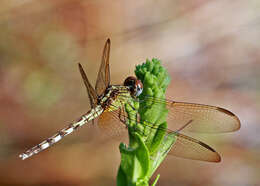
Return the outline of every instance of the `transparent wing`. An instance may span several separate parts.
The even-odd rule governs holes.
[[[177,138],[174,140],[176,140],[171,149],[169,152],[170,155],[173,155],[179,157],[191,159],[196,160],[206,161],[213,162],[220,162],[221,160],[220,155],[212,148],[206,144],[200,141],[185,135],[178,132],[167,129],[165,131],[169,134],[175,134],[167,136],[170,137]],[[148,127],[152,130],[164,130],[166,129],[160,128],[159,129],[156,125],[143,120],[141,121],[137,118],[135,119],[137,119],[136,123]],[[119,115],[127,121],[129,119],[126,113],[121,113],[120,114],[118,110],[113,111],[112,114],[116,117]],[[107,114],[111,114],[111,112],[107,112]],[[125,121],[122,120],[117,120],[123,122]],[[125,127],[125,126],[121,124],[121,125]],[[116,131],[112,132],[112,134]],[[121,132],[123,131],[119,131],[119,133]],[[109,122],[108,120],[105,121]]]
[[[101,64],[100,66],[98,75],[95,87],[96,92],[98,96],[102,95],[108,86],[109,86],[110,82],[110,77],[109,62],[110,46],[111,44],[110,39],[107,39],[107,40],[104,47],[102,59]]]
[[[83,80],[86,87],[87,91],[91,106],[91,108],[94,108],[97,102],[97,95],[94,89],[91,85],[86,75],[86,74],[83,69],[80,63],[78,64],[79,70],[80,72]]]
[[[177,137],[175,142],[172,147],[169,153],[170,155],[174,155],[175,156],[189,159],[205,161],[212,162],[220,162],[221,160],[221,158],[219,154],[212,148],[206,144],[200,141],[180,133],[175,133]]]
[[[199,104],[191,103],[178,102],[167,100],[147,96],[139,99],[140,102],[149,101],[155,104],[165,104],[168,110],[168,118],[167,120],[169,128],[174,131],[185,131],[196,132],[215,133],[219,133],[235,131],[240,128],[240,122],[237,116],[231,112],[225,109],[219,107]]]
[[[103,112],[98,118],[98,126],[100,129],[102,133],[102,134],[105,138],[107,137],[111,137],[118,140],[122,141],[126,141],[124,139],[127,135],[127,127],[123,121],[124,120],[120,120],[119,115],[119,110],[110,112],[107,111]]]

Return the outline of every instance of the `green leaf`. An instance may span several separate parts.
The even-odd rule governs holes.
[[[118,175],[118,183],[125,183],[123,184],[117,184],[120,185],[147,185],[147,179],[146,179],[149,172],[149,153],[139,134],[137,133],[133,133],[133,138],[135,139],[135,143],[136,143],[134,148],[130,147],[126,147],[125,145],[121,143],[120,145],[121,161],[120,168],[123,174]],[[121,180],[122,175],[124,176]],[[126,180],[127,182],[124,181]]]

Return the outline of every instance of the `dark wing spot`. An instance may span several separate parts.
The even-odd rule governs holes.
[[[215,150],[208,145],[200,141],[198,141],[199,144],[204,147],[213,152],[217,152]]]
[[[236,116],[231,112],[225,109],[218,107],[217,110],[233,117]]]

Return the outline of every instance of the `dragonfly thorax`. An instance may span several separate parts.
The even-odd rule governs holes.
[[[125,86],[117,85],[112,85],[107,88],[104,94],[99,100],[99,103],[97,104],[100,104],[104,110],[105,111],[110,111],[118,109],[120,107],[124,106],[124,105],[128,100],[132,98],[131,93],[129,87]]]

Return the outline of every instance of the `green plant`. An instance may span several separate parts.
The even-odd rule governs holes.
[[[135,100],[125,105],[125,109],[128,115],[128,123],[129,143],[128,147],[122,143],[120,145],[121,161],[117,177],[117,186],[149,186],[149,180],[162,161],[163,161],[176,139],[166,132],[167,126],[166,120],[168,111],[165,104],[162,104],[154,101],[154,98],[161,99],[165,99],[165,92],[170,80],[170,78],[166,70],[161,66],[160,61],[156,59],[152,59],[152,61],[146,60],[146,62],[136,67],[135,73],[138,79],[142,80],[143,86],[143,92],[139,97],[140,100],[146,100],[139,102]],[[158,175],[152,185],[155,185],[158,180],[160,175]],[[140,122],[137,122],[136,117],[138,113],[140,117]]]

